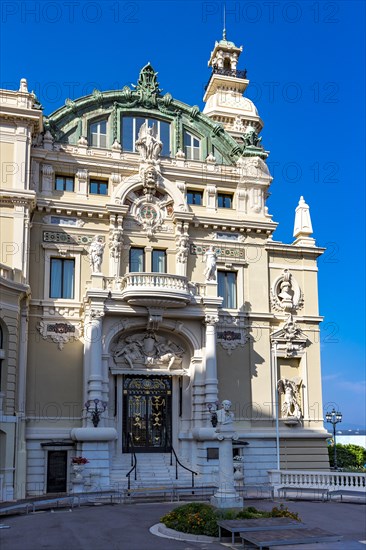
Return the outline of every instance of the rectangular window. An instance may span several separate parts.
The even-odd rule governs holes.
[[[74,179],[73,177],[61,176],[56,175],[55,180],[55,190],[59,191],[63,191],[74,192]]]
[[[91,146],[101,148],[106,148],[107,136],[107,121],[103,120],[90,125],[90,136]]]
[[[145,270],[145,256],[144,249],[142,248],[131,247],[130,252],[130,257],[129,262],[130,268],[130,272],[134,273],[137,272],[144,272]]]
[[[200,139],[186,131],[184,133],[184,139],[185,155],[188,160],[200,160],[200,156],[201,156],[200,152],[201,144]]]
[[[108,183],[104,181],[96,180],[90,180],[89,185],[89,194],[107,195],[108,193]]]
[[[232,202],[233,196],[230,194],[218,193],[217,199],[218,201],[218,207],[221,208],[232,208]]]
[[[187,193],[187,203],[193,205],[202,205],[203,201],[203,193],[202,191],[198,191],[188,190]]]
[[[73,299],[74,297],[75,262],[75,260],[73,259],[51,258],[50,281],[50,298],[54,298]]]
[[[165,250],[156,250],[156,249],[152,251],[152,272],[162,273],[166,273],[166,254]]]
[[[218,295],[223,298],[222,307],[225,308],[233,309],[237,307],[236,273],[228,271],[218,271]]]

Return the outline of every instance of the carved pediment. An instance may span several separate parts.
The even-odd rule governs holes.
[[[298,326],[292,315],[289,316],[281,329],[279,329],[271,334],[271,342],[276,345],[277,353],[286,357],[296,356],[302,354],[307,342],[307,337]]]
[[[172,340],[166,337],[156,334],[153,330],[140,333],[121,337],[112,349],[114,363],[120,368],[158,370],[168,370],[170,371],[182,369],[183,358],[185,349]]]

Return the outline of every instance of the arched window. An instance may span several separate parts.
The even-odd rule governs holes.
[[[90,129],[89,133],[90,135],[89,142],[91,146],[101,148],[106,148],[107,142],[107,120],[102,120],[97,122],[90,124]]]
[[[201,140],[192,134],[184,130],[184,144],[186,159],[191,160],[200,160],[201,156]]]
[[[156,126],[157,130],[157,136],[163,144],[161,156],[171,156],[170,135],[170,123],[156,119],[140,117],[135,117],[123,116],[121,123],[122,130],[121,131],[121,143],[124,151],[136,152],[135,145],[141,126],[146,122],[148,123],[149,127]]]

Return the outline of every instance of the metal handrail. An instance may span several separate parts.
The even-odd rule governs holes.
[[[212,72],[208,81],[207,86],[206,84],[205,89],[206,91],[214,74],[216,74],[224,76],[234,77],[240,79],[246,79],[247,77],[247,71],[246,69],[242,70],[234,69],[228,69],[220,68],[216,66],[212,67]]]
[[[126,476],[128,479],[128,489],[129,491],[131,487],[131,483],[130,478],[133,471],[134,471],[134,476],[135,482],[137,479],[137,459],[136,454],[134,449],[133,438],[132,433],[128,433],[128,438],[130,442],[131,454],[131,466],[132,466],[128,473],[127,472]]]
[[[167,438],[170,444],[170,464],[172,467],[173,463],[173,454],[174,454],[176,461],[175,465],[176,475],[176,479],[178,479],[178,464],[184,469],[190,472],[191,472],[192,478],[192,487],[194,487],[194,476],[199,474],[181,463],[179,459],[173,446],[169,436]]]

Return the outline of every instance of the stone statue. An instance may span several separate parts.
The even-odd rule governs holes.
[[[211,245],[208,249],[205,254],[206,260],[206,267],[204,272],[206,279],[206,281],[216,281],[216,266],[217,254],[213,245]]]
[[[289,379],[284,378],[279,380],[277,384],[277,388],[279,392],[284,394],[284,400],[281,409],[282,416],[285,418],[292,418],[300,420],[301,416],[301,411],[299,403],[300,396],[299,391],[299,387],[301,383],[300,379],[289,380]]]
[[[183,263],[187,262],[188,252],[188,245],[189,237],[185,235],[181,235],[179,238],[178,245],[178,262]]]
[[[156,344],[157,350],[157,360],[163,363],[167,363],[168,369],[169,370],[171,369],[177,357],[177,355],[171,344],[170,339],[166,342],[163,341]]]
[[[291,275],[288,269],[283,270],[283,279],[280,285],[280,291],[278,295],[280,299],[282,304],[285,305],[292,306],[293,304],[293,298],[294,292],[293,294],[291,279]]]
[[[233,423],[234,419],[234,414],[230,409],[232,405],[231,401],[229,400],[223,400],[221,404],[222,408],[218,410],[216,414],[217,416],[217,420],[219,424],[229,424]]]
[[[112,257],[113,258],[117,259],[119,256],[122,249],[123,243],[122,239],[123,235],[123,230],[119,229],[114,229],[111,235],[109,245],[110,253]]]
[[[96,235],[93,239],[90,246],[89,251],[89,260],[92,273],[101,273],[101,267],[103,256],[105,245],[105,243],[100,235]]]
[[[161,141],[157,138],[157,129],[156,125],[149,127],[147,121],[140,127],[138,138],[135,144],[138,151],[139,151],[141,159],[144,161],[154,161],[158,160],[163,145]]]
[[[140,342],[132,340],[131,336],[125,339],[125,346],[121,349],[116,351],[114,355],[115,359],[119,357],[123,357],[132,369],[134,368],[134,362],[143,361],[143,355]]]
[[[114,359],[117,365],[126,361],[131,368],[135,367],[142,368],[165,369],[171,370],[179,366],[181,368],[184,353],[184,349],[174,342],[164,337],[156,336],[152,330],[145,333],[136,334],[129,336],[118,342],[114,352]]]

